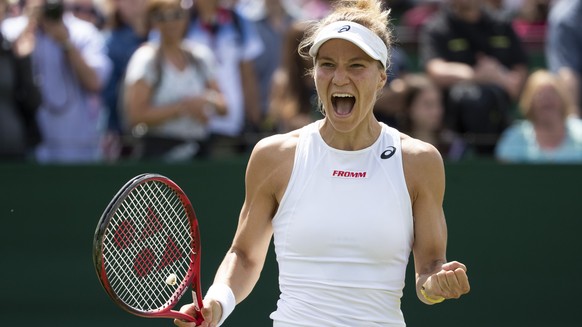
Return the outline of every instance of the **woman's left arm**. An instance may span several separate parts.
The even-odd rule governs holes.
[[[458,298],[470,290],[466,266],[456,261],[446,262],[447,228],[444,213],[442,206],[444,197],[445,185],[445,177],[443,160],[439,152],[432,145],[412,139],[408,139],[402,142],[405,150],[405,172],[412,198],[412,206],[414,221],[414,233],[415,237],[413,247],[414,260],[416,275],[416,289],[419,299],[426,304],[432,304],[439,303],[446,299]]]

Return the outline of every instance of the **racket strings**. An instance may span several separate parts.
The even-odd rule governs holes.
[[[124,198],[111,219],[109,228],[111,232],[106,234],[104,245],[104,254],[105,270],[111,286],[120,299],[129,306],[142,311],[155,311],[174,305],[181,293],[181,288],[188,287],[184,283],[190,270],[192,253],[199,246],[194,244],[190,231],[190,220],[182,202],[176,191],[161,182],[149,181],[139,185]],[[178,282],[174,285],[170,285],[165,281],[172,273]]]

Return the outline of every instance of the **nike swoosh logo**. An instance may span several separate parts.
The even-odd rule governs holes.
[[[396,152],[396,148],[393,146],[389,146],[386,150],[381,153],[380,158],[383,159],[388,159],[392,157],[395,153]]]

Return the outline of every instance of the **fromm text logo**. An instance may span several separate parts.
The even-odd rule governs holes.
[[[333,170],[332,175],[332,177],[347,178],[355,178],[353,179],[365,178],[367,177],[367,173],[365,171],[363,172],[346,171],[342,170]]]

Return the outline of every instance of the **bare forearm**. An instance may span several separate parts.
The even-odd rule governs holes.
[[[155,126],[163,123],[167,121],[187,114],[187,105],[182,101],[160,106],[154,108],[149,105],[129,105],[129,110],[128,117],[131,125],[134,126],[138,124],[145,124],[149,126]]]
[[[446,62],[439,60],[439,61],[430,63],[427,66],[427,72],[430,77],[441,87],[446,88],[452,85],[462,81],[468,81],[474,79],[474,71],[472,67],[468,65],[462,63]]]
[[[231,249],[226,255],[217,272],[213,283],[220,283],[228,285],[232,290],[238,303],[244,300],[251,292],[258,280],[262,269],[262,264],[255,263],[245,258],[244,255],[233,249]]]

